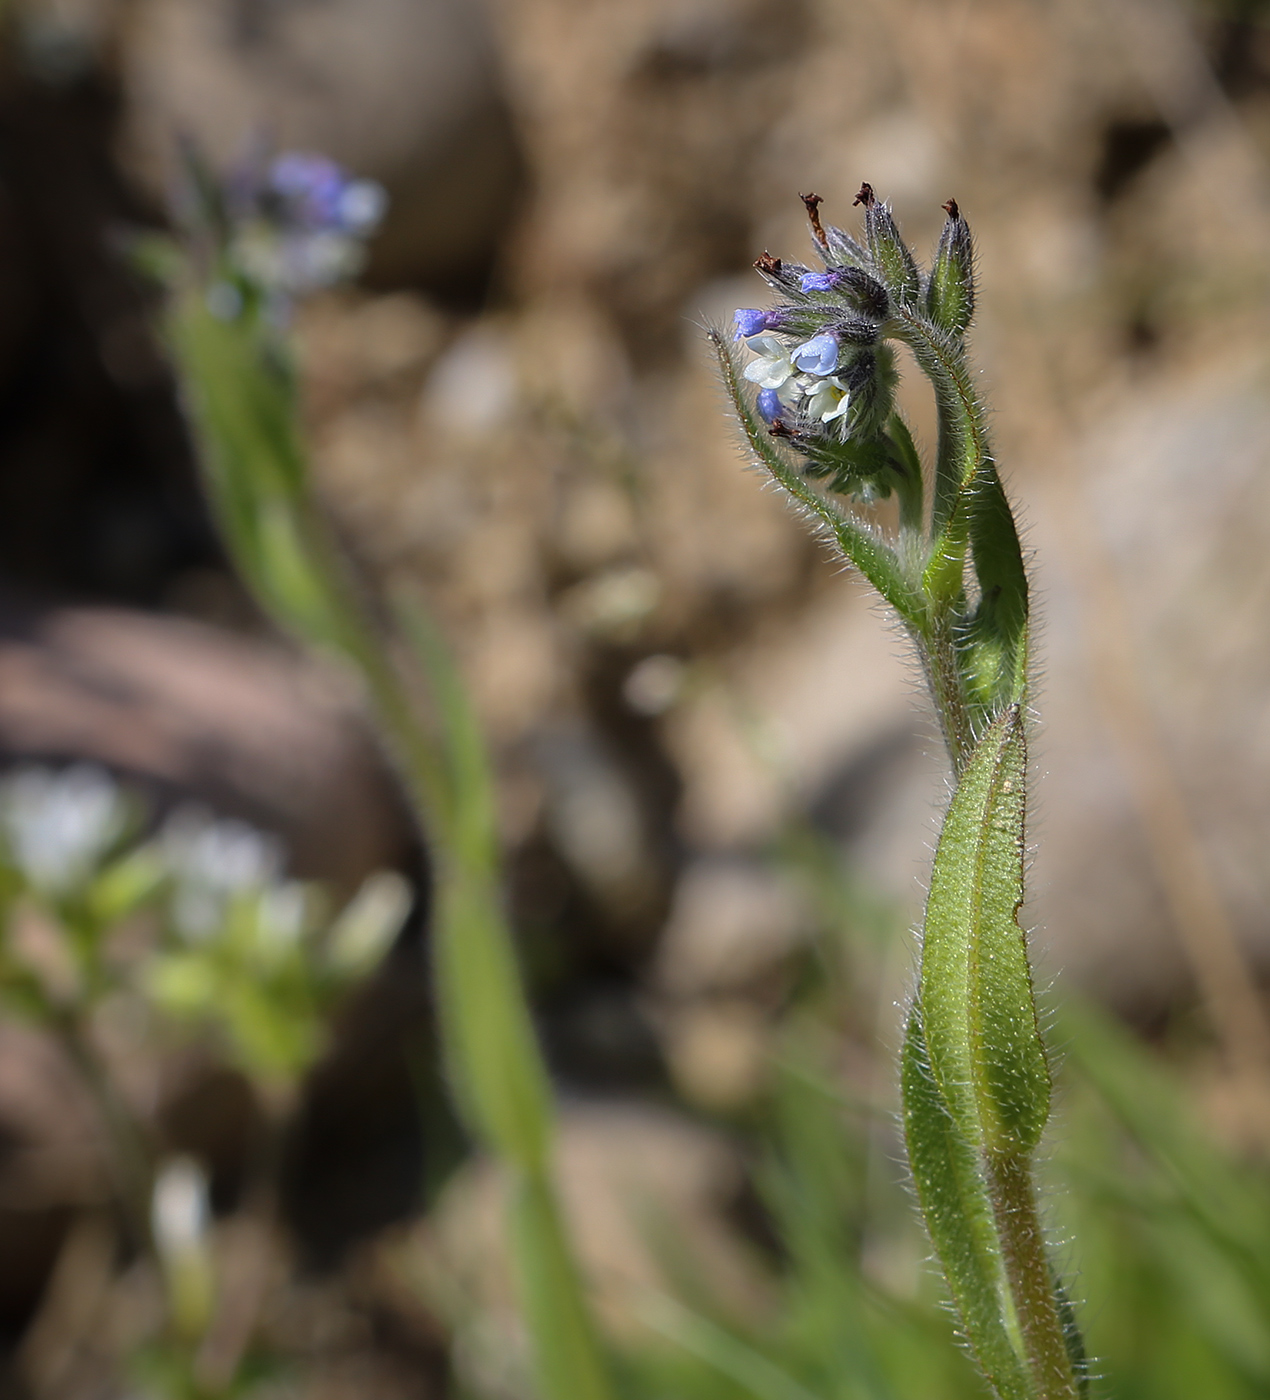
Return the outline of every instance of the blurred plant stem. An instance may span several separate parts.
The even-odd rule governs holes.
[[[251,298],[229,317],[210,310],[207,283],[197,279],[176,295],[169,318],[170,337],[200,443],[207,484],[228,546],[245,580],[278,623],[304,641],[336,655],[360,675],[429,846],[434,877],[432,933],[445,1064],[466,1126],[510,1175],[512,1244],[542,1400],[607,1400],[612,1393],[606,1365],[559,1212],[552,1172],[551,1095],[519,973],[504,907],[493,795],[479,732],[455,670],[420,609],[402,603],[397,614],[436,703],[436,733],[425,731],[368,606],[354,584],[312,493],[297,421],[297,394],[283,338]]]
[[[127,1229],[134,1247],[144,1252],[151,1248],[150,1210],[154,1176],[154,1153],[142,1126],[120,1093],[92,1039],[91,1033],[73,1009],[64,1009],[53,1022],[54,1030],[78,1072],[97,1109],[105,1136],[107,1170],[113,1176]]]

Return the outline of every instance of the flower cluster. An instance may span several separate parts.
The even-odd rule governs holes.
[[[829,488],[869,499],[888,495],[909,466],[894,439],[893,411],[896,376],[894,353],[885,339],[896,334],[897,317],[910,310],[929,314],[927,302],[950,282],[943,242],[930,278],[922,278],[887,208],[864,184],[855,202],[865,207],[865,243],[820,220],[818,195],[803,196],[822,269],[762,256],[754,266],[782,300],[769,309],[740,308],[734,313],[735,341],[743,341],[754,357],[742,372],[757,388],[757,409],[774,436],[784,439],[803,456],[808,474],[829,478]],[[949,210],[950,222],[965,230],[954,205]],[[960,240],[969,259],[968,233]],[[960,328],[970,318],[968,304]]]
[[[319,154],[293,152],[279,155],[264,170],[238,183],[233,202],[234,226],[230,251],[236,262],[261,283],[285,295],[294,296],[329,285],[359,271],[365,241],[383,217],[387,197],[381,186],[369,180],[351,178],[337,163]]]
[[[253,152],[238,162],[223,179],[210,170],[197,150],[185,148],[185,178],[180,210],[191,247],[201,252],[209,307],[220,319],[236,319],[248,305],[261,305],[271,320],[285,323],[293,299],[357,274],[364,260],[365,243],[382,219],[387,205],[386,191],[375,181],[353,178],[333,160],[316,153],[288,152],[267,158]]]

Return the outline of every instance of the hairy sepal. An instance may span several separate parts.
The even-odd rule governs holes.
[[[940,329],[961,336],[971,322],[975,305],[974,251],[968,224],[960,215],[954,201],[945,206],[948,216],[937,247],[926,291],[926,308],[929,319]]]

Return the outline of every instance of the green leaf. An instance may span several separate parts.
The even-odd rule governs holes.
[[[1021,701],[1026,683],[1029,589],[1016,525],[994,464],[990,461],[984,462],[966,494],[971,552],[981,598],[966,630],[966,670],[969,687],[986,709]]]
[[[151,844],[132,849],[108,865],[94,877],[84,894],[85,908],[91,918],[102,927],[108,927],[148,904],[161,888],[169,875],[159,853]]]
[[[551,1185],[542,1174],[514,1175],[511,1220],[522,1304],[533,1340],[534,1364],[541,1400],[612,1400],[613,1393],[604,1356],[598,1344],[580,1273],[567,1244],[565,1227]]]
[[[904,1125],[908,1158],[922,1212],[969,1345],[979,1366],[1001,1400],[1030,1400],[1033,1395],[1024,1358],[1019,1327],[1013,1310],[992,1204],[976,1150],[951,1113],[931,1066],[919,1002],[911,1008],[901,1062]]]
[[[958,619],[963,638],[959,649],[967,696],[983,715],[1022,698],[1026,677],[1029,589],[1016,525],[990,450],[983,407],[976,394],[961,337],[942,330],[922,316],[899,309],[892,318],[891,331],[909,346],[934,388],[939,424],[931,543],[921,583],[934,615],[964,607],[967,550],[972,556],[980,600],[971,618]]]
[[[926,912],[918,999],[932,1074],[960,1132],[983,1152],[1030,1152],[1040,1139],[1049,1113],[1050,1071],[1038,1024],[1024,934],[1016,919],[1023,895],[1026,750],[1021,709],[1013,705],[992,724],[978,745],[952,800],[937,848]]]

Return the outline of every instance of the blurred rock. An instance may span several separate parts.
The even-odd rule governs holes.
[[[728,1211],[745,1189],[740,1155],[723,1136],[663,1109],[600,1101],[564,1105],[556,1157],[564,1213],[601,1319],[620,1337],[641,1333],[658,1296],[674,1290],[677,1261],[690,1260],[704,1286],[728,1308],[752,1317],[768,1303],[768,1283],[751,1249],[728,1219]],[[456,1364],[468,1380],[507,1386],[524,1373],[526,1342],[515,1313],[504,1223],[505,1191],[497,1170],[489,1162],[472,1162],[447,1187],[430,1219],[387,1247],[394,1268],[456,1328]]]
[[[770,974],[798,945],[809,926],[797,889],[774,872],[737,860],[697,860],[680,875],[670,913],[651,970],[651,978],[660,993],[673,998],[740,990]]]
[[[372,249],[369,277],[383,284],[420,283],[449,290],[487,272],[518,185],[519,169],[515,138],[501,96],[497,67],[480,5],[454,0],[144,0],[127,8],[119,52],[129,117],[124,139],[129,164],[156,195],[171,177],[175,138],[191,136],[220,167],[228,164],[260,140],[281,148],[321,151],[389,189],[390,213]]]
[[[771,1051],[769,1019],[752,999],[740,997],[716,997],[660,1008],[657,1017],[662,1045],[673,1083],[686,1102],[711,1112],[732,1113],[752,1102],[763,1085]]]
[[[397,790],[344,677],[279,648],[187,621],[108,608],[32,608],[7,599],[0,606],[0,756],[10,762],[92,760],[142,787],[160,806],[198,799],[222,814],[238,816],[283,837],[295,875],[324,878],[349,891],[374,869],[417,864],[417,843]]]
[[[0,1274],[0,1327],[15,1336],[28,1322],[52,1271],[73,1212],[107,1206],[111,1192],[99,1146],[97,1117],[87,1093],[60,1051],[40,1032],[10,1022],[0,1025],[0,1248],[5,1262]]]
[[[1083,983],[1137,1009],[1164,1004],[1190,982],[1173,916],[1161,897],[1160,867],[1178,855],[1153,843],[1134,793],[1134,761],[1122,741],[1126,725],[1148,727],[1156,757],[1176,783],[1237,934],[1263,976],[1270,972],[1270,865],[1263,856],[1270,833],[1270,656],[1263,609],[1270,590],[1264,523],[1270,519],[1270,487],[1265,470],[1270,434],[1264,362],[1227,353],[1203,368],[1139,390],[1112,411],[1038,481],[1031,510],[1043,604],[1046,681],[1039,697],[1045,724],[1034,745],[1040,771],[1034,911],[1056,962]],[[1100,645],[1113,645],[1139,679],[1135,695],[1098,671]],[[1079,519],[1095,543],[1081,548],[1064,539]],[[1090,546],[1103,557],[1101,570],[1085,566]]]
[[[658,901],[661,874],[645,828],[645,821],[636,794],[611,756],[584,731],[562,727],[544,734],[537,745],[546,788],[545,817],[557,847],[581,883],[604,908],[616,928],[639,927],[650,903]]]

